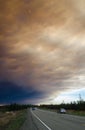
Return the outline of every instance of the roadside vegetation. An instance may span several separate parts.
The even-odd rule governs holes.
[[[0,114],[1,115],[0,118],[0,130],[19,130],[20,126],[22,125],[26,118],[26,111],[17,111],[15,112],[5,112]]]
[[[9,123],[7,128],[5,129],[8,130],[19,130],[19,129],[24,122],[26,118],[26,111],[20,111],[16,112],[16,114],[15,118],[13,118]]]
[[[28,106],[26,105],[11,104],[11,105],[0,106],[0,130],[19,130],[19,129],[26,119],[26,115]]]
[[[85,116],[85,110],[83,111],[76,110],[78,111],[74,110],[68,110],[68,114],[81,116]]]

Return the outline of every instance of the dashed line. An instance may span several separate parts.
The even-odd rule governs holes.
[[[37,115],[32,112],[34,111],[31,111],[32,114],[44,125],[48,130],[53,130],[45,124]]]

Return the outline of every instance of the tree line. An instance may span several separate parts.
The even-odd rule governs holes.
[[[47,104],[40,105],[40,108],[50,109],[54,109],[55,111],[55,109],[59,110],[60,108],[64,108],[68,110],[85,110],[85,101],[81,100],[83,101],[79,101],[75,102],[76,101],[69,103],[64,103],[58,104],[52,105],[54,104],[45,105]]]
[[[16,111],[26,109],[32,107],[32,105],[30,104],[20,104],[14,103],[12,104],[0,106],[0,111]]]
[[[81,110],[85,111],[85,102],[81,97],[81,95],[79,101],[74,102],[76,101],[69,103],[64,103],[64,102],[60,104],[48,104],[50,105],[43,104],[39,106],[35,105],[27,104],[19,104],[15,103],[7,105],[0,106],[0,111],[16,111],[25,109],[33,107],[37,107],[46,109],[50,109],[59,110],[60,108],[64,108],[68,110]]]

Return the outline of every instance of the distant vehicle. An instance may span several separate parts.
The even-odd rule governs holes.
[[[66,113],[66,109],[62,108],[60,108],[59,113],[65,114]]]
[[[32,109],[33,110],[35,110],[34,106]]]

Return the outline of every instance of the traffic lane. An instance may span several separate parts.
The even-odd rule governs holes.
[[[74,123],[74,122],[78,124],[81,123],[81,124],[85,124],[85,117],[73,115],[65,114],[60,114],[55,112],[51,112],[51,113],[56,114],[57,114],[58,119],[59,118],[62,118],[64,121],[64,119],[70,121]],[[38,110],[43,112],[50,113],[50,112],[51,111],[46,111],[38,109]]]
[[[85,124],[85,117],[78,116],[66,114],[61,114],[61,116],[60,114],[61,118],[69,121],[74,123],[81,124]]]
[[[62,129],[69,130],[85,130],[85,118],[84,117],[80,117],[68,115],[66,114],[67,115],[63,114],[58,114],[54,112],[52,112],[36,109],[38,110],[34,110],[33,112],[38,118],[39,116],[39,120],[40,119],[48,126],[53,130],[64,130]],[[37,119],[36,119],[36,120],[40,121]]]
[[[33,123],[34,121],[38,129],[39,130],[53,130],[49,128],[46,128],[49,126],[45,126],[47,125],[43,122],[42,121],[40,118],[36,117],[36,116],[33,111],[31,111],[33,120]],[[43,123],[44,123],[44,124],[43,125]]]

